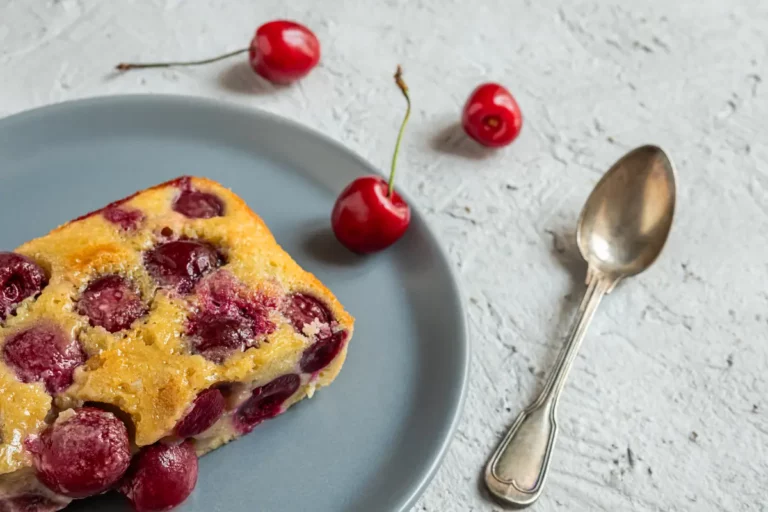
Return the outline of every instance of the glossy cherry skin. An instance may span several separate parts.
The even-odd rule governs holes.
[[[279,84],[287,84],[295,81],[307,75],[317,64],[320,58],[320,44],[316,36],[306,27],[294,22],[283,20],[275,20],[262,25],[257,30],[249,49],[250,64],[254,71],[271,82]]]
[[[343,190],[337,199],[333,208],[331,220],[332,228],[338,240],[351,251],[361,254],[373,253],[382,250],[397,241],[405,233],[410,221],[410,207],[395,190],[389,198],[387,181],[377,176],[366,176],[355,179]]]
[[[516,139],[521,130],[523,118],[519,107],[516,101],[509,91],[499,84],[487,83],[479,86],[472,92],[463,109],[462,118],[462,125],[465,132],[476,141],[485,146],[492,147],[499,147],[508,145]]]

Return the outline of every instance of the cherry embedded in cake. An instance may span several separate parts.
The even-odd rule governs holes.
[[[302,332],[305,325],[311,325],[316,322],[320,325],[326,325],[330,323],[331,319],[331,315],[326,306],[321,303],[318,299],[303,293],[297,293],[292,295],[288,299],[285,314],[297,331]]]
[[[194,447],[190,441],[185,441],[179,444],[167,444],[162,442],[143,448],[135,458],[131,469],[119,489],[129,500],[137,512],[150,512],[170,510],[183,502],[192,492],[196,484],[198,476],[198,461]]]
[[[198,303],[195,313],[189,318],[187,330],[192,352],[203,355],[207,359],[220,363],[236,352],[241,352],[256,346],[276,329],[276,324],[270,320],[271,313],[276,310],[277,300],[265,294],[252,292],[225,270],[221,270],[203,281],[197,289]]]
[[[187,438],[200,434],[205,431],[218,421],[225,409],[226,405],[226,400],[221,390],[217,388],[211,388],[200,393],[194,400],[189,409],[177,424],[174,430],[174,434],[181,438]]]
[[[134,209],[124,207],[120,205],[110,205],[102,210],[101,212],[104,217],[112,223],[127,231],[136,230],[144,217],[141,211]]]
[[[42,322],[9,334],[5,340],[2,350],[3,361],[15,374],[22,383],[32,383],[39,382],[43,384],[48,392],[52,394],[59,393],[71,385],[75,369],[85,363],[85,356],[79,343],[53,322]]]
[[[117,275],[111,274],[98,278],[90,283],[84,291],[77,306],[79,313],[87,317],[92,326],[100,326],[112,333],[128,328],[136,320],[146,313],[146,308],[135,286],[126,279]]]
[[[41,292],[47,283],[47,276],[41,267],[30,258],[23,255],[10,252],[1,252],[0,257],[0,319],[4,319],[10,314],[14,313],[17,306],[26,299]]]
[[[174,203],[174,210],[189,218],[199,218],[204,219],[221,216],[223,215],[223,205],[219,199],[214,195],[202,192],[189,190],[181,193]]]
[[[101,493],[111,488],[120,479],[127,469],[130,462],[130,446],[126,426],[111,413],[94,408],[87,407],[73,410],[67,410],[60,414],[56,421],[39,435],[27,437],[26,448],[33,454],[35,471],[39,480],[51,491],[73,498],[81,498]]]
[[[338,355],[344,346],[346,341],[347,331],[340,331],[335,333],[321,337],[303,352],[300,362],[300,367],[303,372],[308,373],[315,373],[327,367]]]
[[[199,240],[177,240],[162,243],[147,253],[145,257],[145,264],[148,271],[160,286],[166,287],[183,294],[190,293],[195,285],[202,277],[222,264],[222,258],[220,254],[210,243]]]
[[[347,338],[347,331],[338,329],[338,325],[334,320],[329,310],[319,299],[303,293],[296,293],[289,297],[284,312],[294,329],[309,336],[313,343],[303,352],[300,362],[300,367],[303,372],[312,374],[322,370],[332,362],[343,348]]]
[[[182,503],[196,487],[198,457],[244,434],[258,435],[258,425],[282,413],[316,389],[329,385],[340,371],[355,321],[326,287],[302,268],[279,246],[261,219],[236,195],[218,183],[203,178],[183,177],[139,192],[60,227],[9,252],[0,253],[0,387],[4,397],[0,407],[0,511],[54,512],[73,501],[117,489],[136,511],[168,510]]]
[[[283,405],[298,389],[300,385],[300,377],[294,373],[276,378],[265,385],[254,389],[251,395],[236,411],[234,417],[235,429],[242,433],[247,433],[264,420],[277,416],[282,410]]]
[[[177,182],[180,191],[173,203],[172,209],[177,212],[191,219],[206,219],[214,217],[219,217],[224,215],[224,204],[218,195],[196,189],[189,178],[184,177]]]

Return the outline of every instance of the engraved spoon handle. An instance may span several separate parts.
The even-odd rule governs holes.
[[[613,288],[615,281],[594,272],[588,272],[588,286],[579,308],[573,327],[542,392],[534,402],[520,414],[488,463],[485,474],[486,483],[490,491],[501,501],[511,505],[522,506],[530,505],[539,497],[545,482],[557,432],[556,413],[559,397],[588,327],[603,296]]]

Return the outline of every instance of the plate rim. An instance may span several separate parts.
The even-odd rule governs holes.
[[[16,122],[26,122],[36,117],[97,106],[104,106],[110,103],[150,102],[173,103],[183,107],[199,107],[223,109],[237,115],[245,115],[265,118],[269,122],[278,123],[315,139],[339,152],[347,154],[362,168],[373,174],[382,176],[380,170],[356,151],[330,136],[306,124],[265,109],[240,103],[226,99],[183,94],[148,93],[104,94],[72,99],[33,107],[0,118],[0,133]],[[461,328],[456,334],[461,342],[457,344],[462,362],[458,378],[459,392],[458,399],[453,403],[447,430],[436,451],[431,458],[431,462],[422,473],[418,482],[406,489],[400,501],[399,510],[404,511],[413,507],[432,481],[440,468],[454,438],[463,414],[468,392],[472,356],[466,302],[466,294],[456,269],[442,241],[432,223],[425,215],[409,191],[401,188],[399,192],[410,206],[413,214],[424,224],[426,233],[437,250],[437,257],[444,262],[460,313],[458,320]]]

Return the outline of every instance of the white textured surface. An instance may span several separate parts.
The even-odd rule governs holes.
[[[535,510],[638,511],[768,510],[765,487],[768,476],[768,263],[768,145],[764,131],[768,110],[767,55],[768,4],[757,0],[646,0],[633,6],[627,1],[486,0],[284,1],[213,0],[132,2],[0,0],[0,116],[72,98],[119,93],[179,93],[214,97],[273,111],[321,130],[386,169],[403,105],[390,77],[397,63],[403,64],[416,107],[401,160],[401,186],[413,193],[443,238],[467,290],[473,346],[472,380],[461,427],[438,475],[415,509],[422,511],[498,510],[481,491],[479,473],[499,436],[540,387],[582,291],[583,268],[573,256],[572,230],[581,204],[600,175],[624,150],[649,141],[668,148],[680,170],[679,208],[674,233],[662,258],[651,271],[625,284],[603,302],[574,369],[560,409],[561,435],[547,489]],[[113,74],[110,69],[120,60],[204,57],[246,45],[257,25],[278,16],[306,22],[320,36],[324,53],[321,66],[297,86],[277,89],[259,80],[238,60],[194,69]],[[512,147],[491,154],[479,150],[454,128],[462,103],[472,88],[483,80],[500,80],[516,95],[526,117],[522,135]]]

